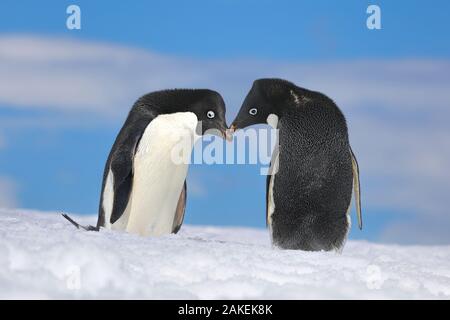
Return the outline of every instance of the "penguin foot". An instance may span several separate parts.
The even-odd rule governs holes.
[[[83,226],[79,224],[76,222],[66,214],[62,214],[62,216],[70,222],[78,229],[82,228],[83,229],[87,231],[99,231],[99,227],[95,227],[90,225],[86,226]]]

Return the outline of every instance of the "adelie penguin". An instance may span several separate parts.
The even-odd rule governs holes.
[[[206,132],[220,135],[226,138],[227,128],[225,117],[225,104],[219,93],[205,89],[177,89],[154,92],[143,96],[135,103],[117,137],[108,157],[104,172],[97,226],[81,226],[64,214],[64,216],[76,226],[88,230],[98,230],[102,227],[148,236],[155,236],[178,232],[183,222],[187,195],[186,180],[188,163],[174,158],[174,150],[178,150],[176,145],[184,142],[189,144],[184,158],[189,160],[194,141]]]
[[[271,169],[274,174],[267,176],[266,197],[266,220],[274,246],[286,249],[297,249],[309,251],[330,250],[340,250],[344,245],[350,226],[349,213],[353,189],[355,193],[359,229],[362,229],[358,164],[349,144],[347,125],[343,114],[334,102],[324,94],[298,87],[292,83],[281,79],[261,79],[255,81],[231,127],[232,131],[255,124],[267,123],[278,130],[278,149],[274,150],[271,163]]]

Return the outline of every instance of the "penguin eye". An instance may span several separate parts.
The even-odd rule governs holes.
[[[214,111],[210,110],[207,112],[207,116],[209,119],[213,119],[215,116],[215,115]]]
[[[257,114],[257,108],[252,108],[249,110],[249,114],[254,116],[255,115]]]

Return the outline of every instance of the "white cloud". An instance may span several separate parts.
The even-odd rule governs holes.
[[[5,177],[0,176],[0,208],[14,208],[18,206],[17,189],[18,191],[17,184],[12,179]]]
[[[300,85],[325,92],[346,108],[359,107],[367,103],[405,109],[409,111],[427,111],[430,106],[435,110],[446,108],[450,98],[450,93],[447,89],[450,82],[450,61],[410,60],[380,61],[376,60],[320,63],[282,63],[270,61],[239,60],[227,61],[202,61],[166,56],[147,51],[115,45],[61,38],[40,37],[29,35],[2,35],[0,39],[0,103],[30,108],[41,108],[57,110],[85,112],[100,112],[105,115],[113,115],[125,113],[137,97],[147,92],[163,88],[180,87],[210,87],[220,90],[228,102],[232,110],[236,111],[253,80],[259,77],[282,77],[292,80]]]
[[[26,109],[51,110],[59,114],[53,118],[36,121],[34,117],[14,117],[0,121],[6,125],[18,125],[22,123],[42,125],[60,123],[84,124],[88,121],[103,121],[108,118],[121,119],[138,97],[144,93],[164,88],[183,87],[206,87],[219,90],[227,103],[229,120],[235,115],[253,80],[262,77],[282,77],[308,88],[324,92],[335,100],[347,116],[352,144],[360,162],[364,207],[399,209],[417,217],[435,219],[447,216],[450,200],[446,194],[450,187],[450,172],[447,167],[450,162],[450,130],[445,120],[450,116],[450,60],[413,59],[373,60],[318,63],[307,63],[241,60],[204,61],[166,56],[147,51],[114,45],[68,39],[18,35],[2,35],[0,39],[0,104]]]
[[[447,195],[450,188],[450,172],[447,167],[450,162],[450,129],[427,123],[419,125],[390,123],[388,119],[384,121],[366,118],[355,117],[353,123],[350,137],[359,159],[362,175],[366,204],[372,206],[396,207],[412,213],[421,212],[425,215],[447,215],[449,201]]]
[[[384,242],[392,242],[402,244],[440,245],[446,244],[450,244],[450,234],[449,230],[450,222],[450,217],[444,217],[446,216],[435,219],[432,217],[421,217],[408,221],[395,222],[387,226],[383,231],[379,239]]]

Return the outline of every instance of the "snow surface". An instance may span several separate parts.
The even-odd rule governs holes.
[[[87,232],[76,229],[58,214],[23,210],[10,210],[0,209],[0,299],[23,298],[92,299],[96,298],[205,299],[261,299],[331,299],[429,298],[450,299],[450,246],[411,246],[385,245],[349,240],[342,254],[331,252],[306,252],[275,249],[271,247],[267,231],[258,229],[191,226],[183,226],[179,234],[155,238],[147,238],[115,231]],[[73,216],[83,223],[95,223],[95,216]]]

